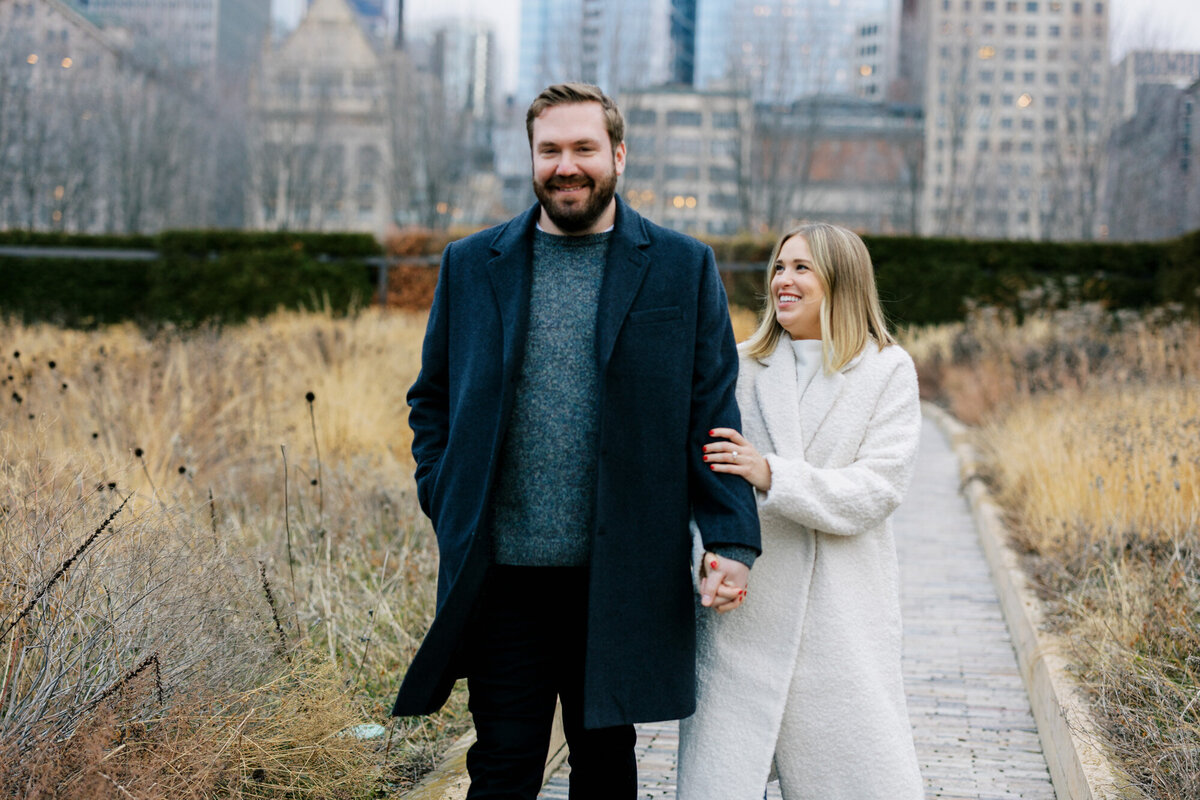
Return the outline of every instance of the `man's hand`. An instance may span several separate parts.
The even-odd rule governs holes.
[[[737,560],[720,557],[714,553],[705,551],[701,568],[701,580],[700,585],[701,605],[711,607],[719,613],[724,613],[738,607],[746,597],[750,568]]]

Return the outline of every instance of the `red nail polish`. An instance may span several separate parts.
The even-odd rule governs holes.
[[[718,568],[718,561],[714,560],[710,562],[710,566],[713,570]]]
[[[715,471],[715,464],[710,464],[710,470]]]
[[[715,435],[713,429],[711,429],[708,431],[708,435],[713,436],[711,435]]]

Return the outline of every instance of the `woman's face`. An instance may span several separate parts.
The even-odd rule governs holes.
[[[794,235],[783,244],[774,267],[774,275],[771,282],[771,293],[777,320],[793,339],[821,339],[820,308],[825,295],[814,269],[814,263],[807,239],[800,235]]]

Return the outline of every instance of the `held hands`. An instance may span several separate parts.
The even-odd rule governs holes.
[[[708,433],[712,436],[729,440],[710,442],[703,447],[703,458],[713,471],[738,475],[762,492],[769,491],[771,484],[771,470],[768,462],[737,430],[730,428],[715,428]]]
[[[739,607],[746,597],[750,568],[738,561],[722,557],[706,550],[700,568],[700,583],[701,605],[711,607],[719,613],[724,613]]]

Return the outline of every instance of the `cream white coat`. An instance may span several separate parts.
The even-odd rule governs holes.
[[[921,423],[916,374],[911,358],[897,345],[880,350],[872,343],[838,374],[817,373],[800,401],[794,351],[786,337],[762,363],[740,352],[738,395],[745,437],[769,460],[772,476],[770,491],[758,494],[764,553],[753,566],[748,597],[742,607],[721,616],[699,606],[698,711],[681,723],[678,797],[682,800],[761,800],[774,759],[786,800],[919,800],[923,795],[902,683],[898,571],[890,517],[907,491],[915,460]]]

